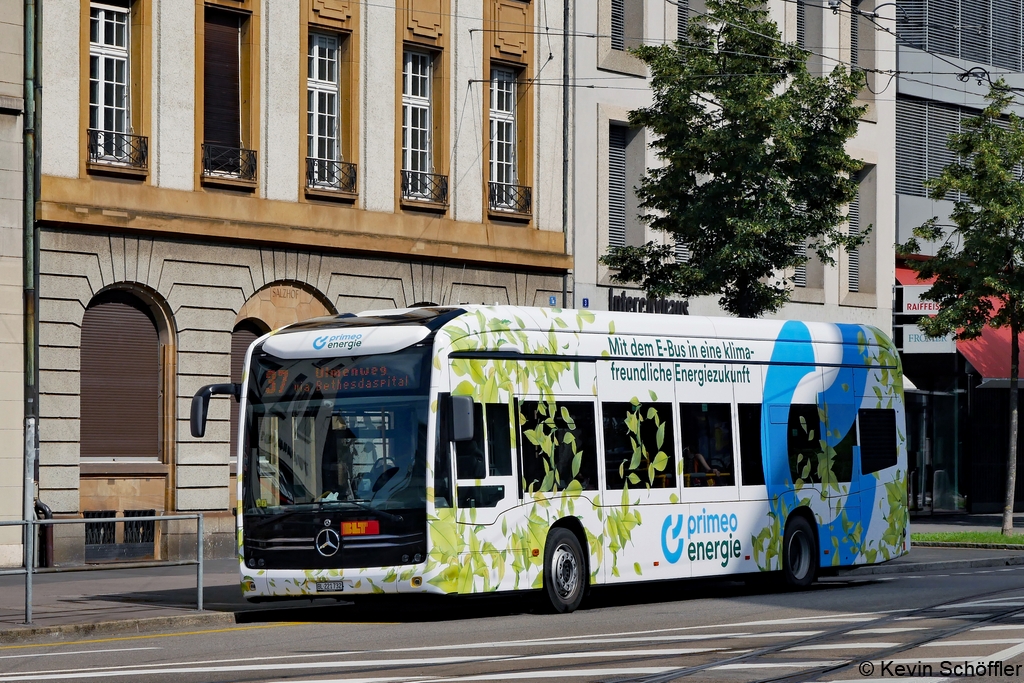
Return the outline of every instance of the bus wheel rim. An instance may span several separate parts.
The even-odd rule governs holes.
[[[561,544],[554,550],[552,561],[552,578],[555,589],[560,598],[569,599],[575,592],[579,584],[579,576],[577,559],[568,544]]]

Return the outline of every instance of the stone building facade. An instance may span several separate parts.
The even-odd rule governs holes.
[[[106,0],[50,0],[44,4],[42,81],[50,94],[42,108],[41,271],[41,463],[38,497],[60,515],[203,512],[210,551],[225,554],[233,548],[232,405],[215,400],[206,439],[194,440],[188,432],[190,398],[203,384],[236,380],[244,345],[257,334],[307,317],[428,302],[542,304],[561,293],[570,262],[562,232],[560,90],[528,86],[541,67],[537,7],[528,0],[475,0],[452,8],[447,0],[403,0],[366,5],[346,0]],[[57,560],[73,561],[109,549],[115,556],[174,555],[185,524],[152,532],[60,529]]]
[[[21,3],[9,3],[0,13],[0,520],[22,519],[24,420],[22,254],[23,191],[23,113],[24,108],[23,45],[23,16]],[[21,563],[21,537],[15,528],[0,529],[0,566]]]

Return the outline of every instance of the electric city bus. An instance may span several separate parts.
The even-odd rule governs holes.
[[[792,586],[807,586],[822,571],[889,560],[908,552],[906,431],[900,359],[891,341],[877,329],[863,325],[636,314],[504,306],[418,307],[329,317],[294,324],[259,338],[247,351],[243,383],[204,386],[192,401],[192,435],[203,436],[210,397],[223,393],[239,399],[237,545],[243,593],[249,599],[397,593],[467,594],[526,589],[543,590],[555,611],[574,611],[590,585],[775,572]]]

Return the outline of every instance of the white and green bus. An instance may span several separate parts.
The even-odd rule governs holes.
[[[231,393],[239,400],[237,544],[243,593],[251,599],[394,593],[466,594],[528,589],[543,589],[556,611],[573,611],[590,585],[777,572],[794,586],[807,586],[821,570],[890,560],[908,551],[905,419],[900,361],[892,342],[876,328],[859,325],[636,314],[500,306],[405,308],[315,319],[272,332],[253,343],[246,356],[244,382],[203,387],[192,402],[192,435],[203,436],[210,396]]]

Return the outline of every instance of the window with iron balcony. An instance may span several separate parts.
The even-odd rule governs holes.
[[[402,149],[401,194],[403,200],[445,206],[448,202],[448,176],[434,173],[434,155],[432,134],[433,118],[433,56],[427,51],[405,50],[403,57],[402,88]]]
[[[490,153],[488,195],[490,211],[526,215],[530,215],[532,207],[532,189],[519,184],[517,144],[519,135],[517,121],[518,80],[516,71],[507,67],[495,67],[491,69],[489,119],[489,147]]]

